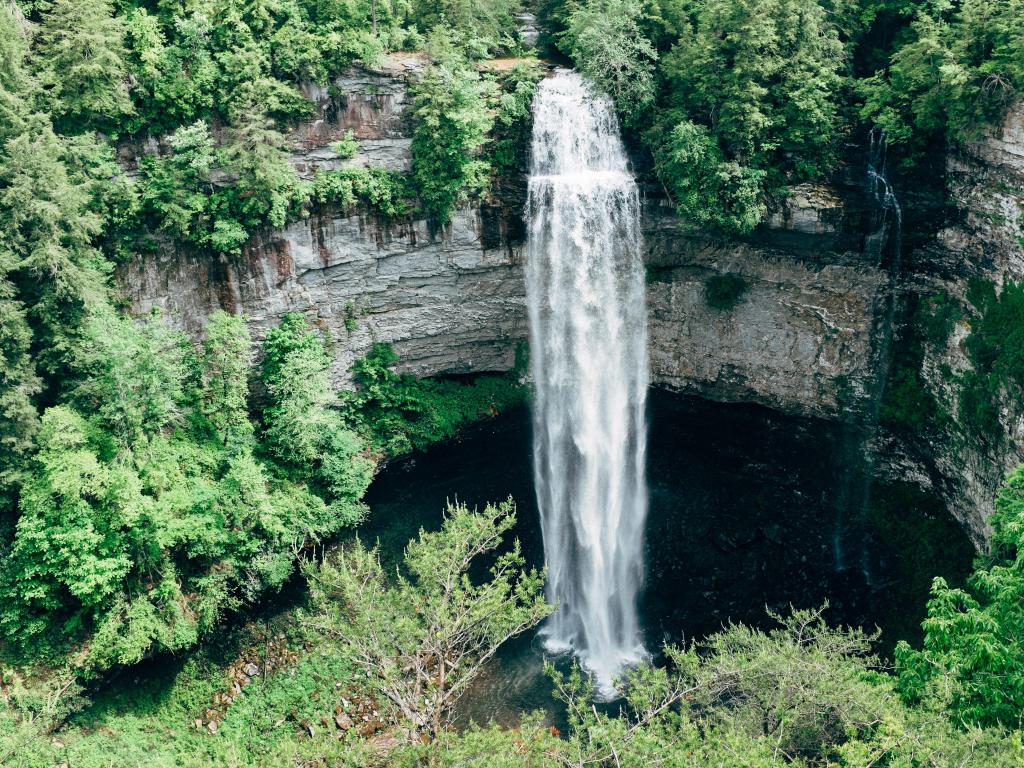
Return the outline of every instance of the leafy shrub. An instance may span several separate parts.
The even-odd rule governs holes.
[[[313,199],[322,204],[332,204],[344,209],[359,203],[366,206],[370,211],[383,218],[388,219],[406,215],[410,212],[409,201],[412,196],[409,180],[405,174],[376,167],[361,167],[319,172],[313,181]]]
[[[450,51],[444,59],[433,64],[414,87],[412,113],[415,125],[412,144],[414,181],[425,211],[442,224],[447,224],[456,205],[468,195],[482,191],[488,183],[489,163],[478,155],[495,120],[487,107],[487,84],[460,54]]]
[[[332,147],[337,155],[343,159],[349,159],[355,156],[359,149],[359,142],[354,136],[353,130],[349,129],[342,139],[334,143]]]
[[[449,379],[418,379],[410,375],[397,375],[389,369],[398,359],[390,345],[376,344],[366,357],[358,361],[353,368],[357,391],[343,394],[348,421],[359,426],[386,455],[395,456],[424,448],[455,436],[459,429],[472,422],[489,417],[525,401],[527,389],[519,382],[517,370],[504,375],[480,375],[469,381]]]

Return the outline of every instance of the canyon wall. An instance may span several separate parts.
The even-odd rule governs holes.
[[[1024,462],[1024,404],[1005,388],[998,399],[998,430],[983,432],[961,417],[959,405],[963,374],[973,368],[965,341],[970,334],[980,308],[971,306],[970,289],[974,280],[995,285],[997,292],[1006,284],[1024,281],[1024,102],[1019,102],[1010,109],[1002,122],[950,152],[946,161],[946,185],[953,211],[934,239],[908,254],[901,287],[906,296],[922,301],[944,294],[965,310],[956,318],[951,334],[941,343],[927,345],[921,370],[923,381],[948,420],[935,435],[882,435],[878,455],[890,457],[880,465],[894,478],[908,478],[937,492],[981,545],[990,532],[987,520],[992,511],[994,497],[1006,474]]]
[[[258,339],[287,312],[300,312],[332,335],[337,382],[344,383],[352,363],[378,341],[394,344],[403,371],[426,375],[506,370],[512,366],[517,345],[527,338],[523,273],[523,195],[513,186],[513,193],[456,211],[450,225],[437,232],[425,220],[381,221],[360,212],[325,210],[280,230],[258,233],[239,257],[212,259],[171,244],[122,267],[120,281],[138,313],[158,307],[192,333],[198,332],[209,314],[220,307],[247,316]],[[663,201],[653,195],[645,207],[653,380],[660,385],[722,401],[753,401],[798,414],[834,417],[864,389],[871,370],[871,340],[877,304],[888,279],[876,264],[862,263],[856,231],[859,192],[853,186],[840,195],[822,188],[805,187],[774,213],[763,235],[740,243],[687,234]],[[407,78],[423,64],[416,56],[393,56],[379,70],[352,69],[327,88],[307,88],[320,115],[294,132],[292,162],[303,176],[348,165],[376,165],[399,170],[410,167]],[[704,283],[715,274],[737,274],[749,288],[733,309],[712,309],[704,299]],[[350,130],[361,141],[357,156],[343,161],[330,146]],[[129,168],[135,161],[131,147],[121,157]]]
[[[724,402],[755,402],[789,413],[862,423],[877,419],[877,383],[892,326],[891,285],[894,271],[902,294],[929,296],[942,290],[965,301],[970,277],[982,277],[1000,283],[1024,279],[1024,255],[1020,246],[1024,156],[1024,106],[1016,107],[1003,125],[949,157],[948,174],[959,217],[908,255],[902,269],[895,270],[864,244],[875,222],[858,172],[829,186],[799,185],[750,238],[725,240],[687,230],[655,189],[648,192],[644,215],[652,376],[655,385]],[[456,211],[450,224],[439,231],[423,220],[381,221],[360,211],[319,210],[313,217],[255,236],[239,257],[212,259],[171,244],[122,267],[118,277],[137,312],[159,307],[189,332],[198,333],[208,315],[219,307],[246,315],[258,339],[287,312],[300,312],[331,335],[336,382],[346,384],[352,363],[378,342],[392,343],[400,359],[399,369],[422,376],[508,370],[527,335],[523,273],[523,184],[511,184],[491,199]],[[408,78],[424,65],[416,56],[393,56],[377,69],[352,69],[326,88],[307,88],[320,114],[294,132],[292,162],[302,176],[350,164],[405,170],[411,167]],[[1005,472],[1023,460],[1024,421],[1017,403],[1007,402],[1000,415],[1009,438],[1000,444],[951,433],[936,440],[878,431],[873,445],[880,473],[891,480],[910,480],[939,494],[980,545],[984,542],[993,495]],[[970,324],[963,319],[944,347],[926,355],[923,374],[939,399],[955,409],[956,385],[949,374],[969,366],[962,344]],[[706,297],[710,279],[727,275],[743,288],[730,306],[712,306]],[[342,160],[331,146],[349,130],[361,141],[357,156]],[[125,148],[121,160],[130,168],[141,148]]]

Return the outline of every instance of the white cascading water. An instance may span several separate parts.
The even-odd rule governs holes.
[[[534,433],[535,477],[548,573],[548,597],[560,605],[542,631],[550,650],[575,651],[605,697],[613,693],[615,676],[644,656],[636,605],[642,574],[643,530],[647,507],[645,398],[648,381],[645,291],[638,188],[631,174],[610,100],[596,93],[576,72],[560,70],[539,85],[535,98],[531,174],[529,179],[527,293],[531,331],[531,366],[535,384]]]

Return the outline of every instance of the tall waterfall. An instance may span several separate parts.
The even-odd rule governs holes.
[[[577,73],[561,70],[541,83],[535,96],[531,175],[529,179],[527,293],[531,331],[531,366],[536,388],[534,411],[535,478],[543,531],[549,597],[560,605],[543,629],[549,649],[575,651],[604,694],[612,693],[614,676],[644,655],[635,605],[642,576],[643,527],[647,508],[645,399],[648,377],[644,279],[638,189],[631,175],[610,101],[594,92]]]

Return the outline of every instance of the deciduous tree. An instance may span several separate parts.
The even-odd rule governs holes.
[[[514,507],[511,500],[474,514],[463,505],[450,505],[441,531],[424,532],[405,549],[404,569],[395,582],[381,567],[377,551],[365,549],[358,541],[335,558],[306,568],[317,613],[313,625],[339,640],[368,677],[371,687],[393,706],[412,743],[423,735],[438,736],[443,730],[454,706],[500,645],[539,623],[552,610],[543,598],[543,577],[538,571],[526,569],[518,541],[506,552],[494,555],[515,523]],[[472,579],[469,570],[479,559],[496,556],[487,579]]]

